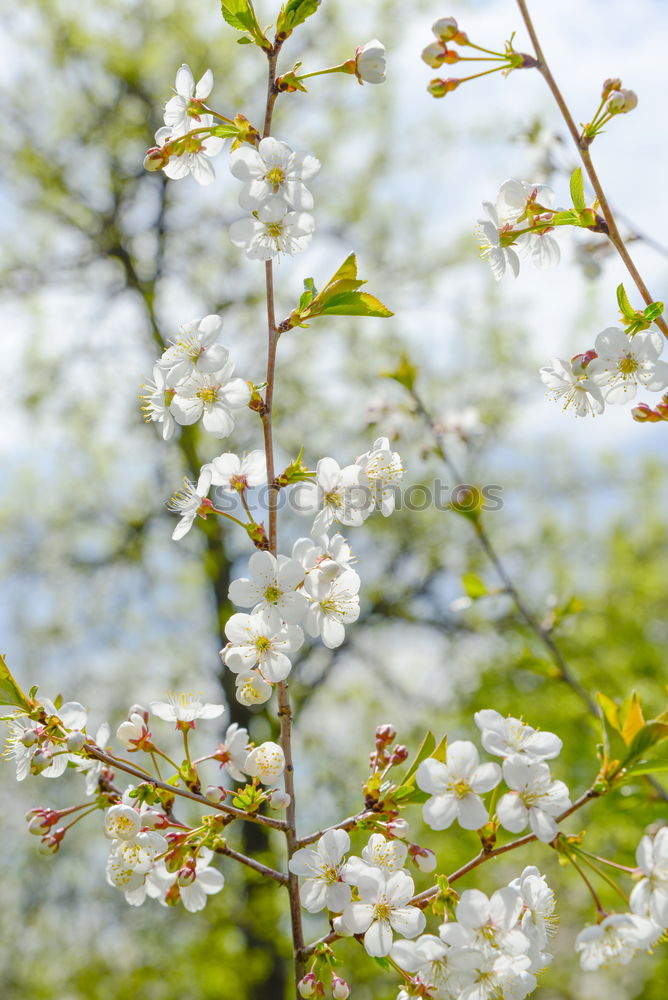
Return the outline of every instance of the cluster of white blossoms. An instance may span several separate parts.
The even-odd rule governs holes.
[[[163,439],[168,440],[174,435],[177,425],[192,425],[201,419],[204,427],[211,434],[220,438],[228,436],[235,427],[233,411],[246,406],[251,398],[251,389],[246,381],[234,376],[234,363],[227,349],[218,342],[222,329],[222,320],[217,315],[209,315],[201,319],[192,320],[180,327],[178,336],[174,338],[155,364],[153,371],[153,380],[145,384],[146,392],[142,395],[145,420],[162,424]]]
[[[509,179],[502,184],[495,203],[487,202],[482,204],[488,218],[478,220],[478,234],[481,256],[488,261],[494,278],[499,281],[509,269],[516,278],[520,268],[520,258],[530,257],[536,266],[543,268],[559,264],[560,254],[558,243],[551,234],[549,224],[553,214],[554,193],[548,186],[539,184],[533,185],[521,180]]]
[[[314,204],[313,196],[304,183],[313,178],[320,168],[320,161],[314,155],[294,152],[287,144],[272,137],[264,137],[255,148],[245,143],[230,154],[230,168],[233,175],[244,183],[239,198],[240,207],[251,214],[230,226],[230,238],[235,245],[244,249],[249,259],[267,261],[281,253],[294,255],[304,250],[310,242],[315,226],[314,218],[310,213]]]
[[[236,606],[250,610],[232,615],[224,628],[229,641],[220,654],[227,667],[236,674],[236,697],[244,705],[262,704],[270,698],[273,686],[287,678],[292,668],[291,656],[304,644],[304,630],[312,638],[320,638],[327,648],[339,647],[345,639],[345,627],[358,619],[360,611],[359,592],[361,579],[351,565],[354,561],[347,540],[339,533],[329,533],[334,524],[359,525],[376,510],[387,516],[394,510],[396,489],[403,473],[399,455],[391,450],[388,439],[381,438],[353,464],[342,468],[332,457],[319,460],[314,480],[295,484],[292,495],[292,504],[299,513],[315,516],[310,537],[298,538],[290,556],[262,551],[254,553],[249,560],[249,575],[232,581],[228,596]]]
[[[553,359],[550,364],[540,369],[540,376],[554,399],[562,401],[564,410],[571,407],[577,416],[597,415],[603,412],[606,404],[622,404],[634,399],[638,387],[651,391],[660,391],[668,387],[668,363],[659,359],[666,339],[657,329],[630,335],[620,327],[609,327],[597,335],[593,350],[575,356],[570,362],[561,358]]]
[[[214,115],[203,112],[204,102],[212,90],[214,80],[212,70],[208,68],[196,85],[190,67],[184,63],[176,73],[175,95],[167,101],[164,113],[164,125],[155,134],[156,147],[148,152],[144,164],[147,169],[163,169],[166,176],[176,181],[191,175],[200,185],[208,185],[215,179],[215,172],[210,160],[223,149],[224,139],[210,133],[215,124]]]
[[[492,755],[503,758],[502,766],[492,762],[480,763],[479,751],[471,741],[455,741],[447,746],[444,761],[428,758],[420,763],[416,776],[417,786],[431,796],[423,806],[423,819],[434,830],[448,829],[455,820],[465,830],[477,830],[486,825],[491,819],[482,796],[498,786],[502,779],[509,790],[499,798],[495,809],[500,826],[512,833],[520,833],[528,827],[539,840],[547,843],[553,840],[558,832],[556,817],[569,808],[571,803],[567,786],[561,781],[553,780],[546,760],[554,758],[559,754],[562,744],[555,734],[535,730],[514,717],[505,718],[492,709],[475,713],[475,722],[480,730],[483,747]]]
[[[575,947],[579,953],[582,967],[587,970],[593,970],[605,965],[626,964],[641,951],[651,948],[668,930],[668,827],[664,826],[659,829],[654,836],[646,835],[642,838],[636,852],[637,874],[641,876],[630,895],[630,913],[610,913],[600,923],[585,928],[577,937]]]
[[[396,1000],[405,1000],[416,995],[448,1000],[522,1000],[536,988],[536,977],[553,959],[545,950],[556,923],[554,894],[537,868],[530,865],[518,877],[489,897],[477,889],[464,890],[456,906],[455,919],[441,924],[437,935],[425,934],[412,941],[396,941],[390,955],[405,971],[413,974],[412,989],[402,988]]]

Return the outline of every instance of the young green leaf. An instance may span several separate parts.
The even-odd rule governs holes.
[[[473,600],[489,594],[487,586],[481,578],[476,574],[472,572],[468,572],[462,575],[462,585],[467,596]]]
[[[34,706],[24,693],[14,678],[6,664],[4,658],[0,654],[0,704],[14,706],[28,711]]]
[[[575,210],[581,211],[586,208],[586,202],[584,192],[584,184],[582,170],[579,166],[572,173],[570,181],[570,192]]]
[[[317,315],[338,315],[380,317],[384,318],[394,315],[389,309],[373,295],[365,292],[350,291],[337,294],[330,296],[319,311]]]
[[[617,300],[622,317],[632,322],[636,317],[636,312],[631,305],[623,285],[621,282],[617,289]]]
[[[288,2],[282,7],[277,20],[276,29],[277,38],[283,40],[287,38],[297,26],[303,23],[306,19],[317,11],[320,4],[320,0],[288,0]]]

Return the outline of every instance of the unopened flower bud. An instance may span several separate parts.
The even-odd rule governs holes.
[[[616,114],[627,113],[634,109],[638,103],[637,95],[632,90],[621,90],[613,93],[607,104],[607,111],[611,114]]]
[[[28,748],[34,745],[38,738],[36,731],[33,729],[26,729],[21,736],[19,741],[24,747]]]
[[[394,765],[401,763],[407,759],[409,755],[409,751],[407,747],[403,745],[397,745],[392,752],[391,762]]]
[[[452,17],[445,17],[437,20],[432,26],[432,31],[436,37],[445,42],[452,40],[459,32],[457,21]]]
[[[377,727],[375,732],[376,748],[381,749],[386,745],[392,742],[397,737],[396,729],[390,724],[384,724]]]
[[[268,803],[270,808],[276,810],[282,810],[288,807],[291,801],[290,795],[286,792],[277,788],[269,795]]]
[[[632,413],[633,419],[639,422],[658,422],[662,419],[660,415],[649,407],[648,404],[640,403],[632,408]]]
[[[131,719],[133,715],[141,715],[145,723],[148,723],[149,713],[148,709],[139,704],[135,703],[130,708],[127,715],[128,719]]]
[[[407,821],[400,817],[390,820],[387,824],[387,833],[389,837],[398,838],[402,838],[409,832],[409,825]]]
[[[336,1000],[346,1000],[350,995],[350,988],[348,983],[333,973],[332,976],[332,997]]]
[[[365,82],[373,84],[381,84],[386,80],[385,72],[386,68],[385,47],[379,40],[374,39],[357,49],[355,56],[355,72],[359,82]]]
[[[45,831],[49,830],[51,825],[48,820],[46,815],[43,813],[41,814],[32,816],[28,823],[28,832],[33,835],[44,836]]]
[[[585,373],[586,368],[591,361],[598,356],[596,351],[590,349],[584,353],[578,354],[571,358],[571,366],[574,374],[581,375]]]
[[[333,918],[332,923],[333,930],[341,937],[352,937],[353,933],[346,924],[342,916],[337,916]]]
[[[227,793],[225,787],[209,785],[205,790],[204,794],[208,801],[215,805],[220,804],[225,798]]]
[[[161,170],[168,162],[170,158],[169,146],[167,144],[162,147],[153,147],[147,150],[143,163],[144,169],[151,172]]]
[[[424,873],[430,873],[434,871],[436,867],[436,855],[432,850],[420,847],[419,845],[414,844],[409,847],[409,854],[417,868]]]
[[[447,50],[441,42],[435,42],[429,44],[423,51],[421,57],[424,62],[429,66],[436,69],[444,63]]]
[[[446,79],[434,78],[429,84],[427,88],[428,92],[435,98],[441,98],[453,91],[458,87],[461,81],[458,79],[452,78]]]
[[[33,755],[31,759],[30,766],[31,773],[38,774],[47,769],[52,764],[52,757],[46,750],[37,750]]]
[[[86,742],[86,738],[85,734],[79,731],[75,731],[70,733],[69,733],[66,739],[66,743],[68,751],[75,753],[81,750]]]
[[[314,996],[317,983],[314,973],[308,973],[298,982],[297,986],[299,994],[302,998],[310,998]]]
[[[618,78],[607,78],[603,84],[601,94],[601,99],[606,100],[614,91],[622,90],[622,81]]]
[[[169,821],[163,813],[157,810],[148,809],[141,814],[141,820],[142,826],[152,830],[163,829],[167,827],[169,823]]]
[[[196,871],[194,865],[188,864],[179,870],[177,877],[177,882],[180,887],[185,887],[194,883],[196,876]]]
[[[46,855],[56,853],[59,849],[61,843],[66,831],[64,828],[60,828],[50,835],[42,838],[39,848],[40,853]]]

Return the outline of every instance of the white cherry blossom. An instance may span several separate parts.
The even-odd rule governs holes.
[[[230,168],[233,175],[244,182],[239,201],[242,208],[249,211],[258,210],[271,196],[280,196],[293,210],[309,212],[313,207],[314,199],[304,183],[316,175],[321,165],[316,157],[310,154],[294,152],[287,144],[272,137],[267,137],[261,140],[257,148],[244,144],[232,152],[230,158]]]
[[[246,406],[250,400],[251,392],[248,383],[242,379],[233,377],[234,362],[229,358],[219,371],[207,373],[197,371],[178,387],[178,392],[171,403],[170,411],[179,424],[186,425],[194,424],[201,418],[205,429],[216,437],[226,437],[234,430],[235,422],[231,411]]]
[[[313,536],[320,544],[322,536],[326,534],[333,522],[354,526],[360,526],[373,510],[373,503],[369,478],[361,465],[353,464],[341,468],[336,460],[328,456],[317,463],[315,480],[299,483],[292,494],[295,508],[299,513],[316,515],[312,531]]]
[[[268,610],[275,610],[286,624],[298,624],[304,616],[307,604],[305,595],[296,589],[304,582],[304,568],[296,561],[284,555],[275,556],[267,551],[253,553],[249,561],[250,577],[237,579],[231,583],[229,590],[230,601],[242,607],[254,607],[255,611]]]
[[[268,785],[275,785],[280,782],[285,768],[285,756],[281,746],[271,741],[266,741],[251,751],[245,761],[244,769],[250,776],[259,778],[262,783]]]
[[[358,885],[360,901],[351,902],[344,908],[343,921],[352,934],[364,934],[364,946],[368,954],[374,957],[382,957],[389,954],[393,944],[393,931],[405,937],[414,938],[424,930],[426,920],[424,912],[409,903],[414,894],[414,884],[412,878],[403,871],[394,872],[388,876],[376,869],[370,869],[368,874]]]
[[[77,771],[85,775],[85,789],[86,795],[90,796],[96,793],[100,776],[103,770],[107,765],[100,761],[93,758],[85,758],[78,761],[76,767]],[[107,722],[100,724],[94,739],[95,744],[102,750],[106,750],[109,742],[111,730]]]
[[[554,204],[554,192],[549,186],[541,184],[533,184],[514,178],[505,181],[501,186],[495,202],[495,211],[500,224],[504,225],[517,223],[526,213],[528,203],[532,201],[547,209],[551,209]]]
[[[187,911],[197,912],[205,908],[208,896],[220,892],[224,885],[224,877],[221,872],[210,866],[213,854],[209,848],[200,848],[196,858],[186,863],[182,869],[175,873],[170,873],[162,866],[156,873],[162,885],[161,902],[165,902],[168,894],[172,903],[178,897]]]
[[[481,257],[487,260],[490,266],[494,279],[499,282],[509,268],[516,278],[519,274],[520,264],[519,258],[512,246],[502,244],[503,227],[500,223],[494,206],[486,201],[483,206],[489,218],[478,220],[477,232]]]
[[[190,67],[186,64],[182,64],[176,74],[175,91],[175,96],[169,99],[165,106],[164,121],[166,126],[170,127],[174,135],[182,135],[201,124],[201,116],[199,112],[199,103],[205,100],[209,95],[213,87],[213,72],[208,68],[196,85]]]
[[[662,933],[662,929],[648,919],[632,913],[613,913],[604,918],[599,924],[586,927],[576,936],[575,949],[580,955],[580,963],[583,969],[590,971],[609,965],[627,965],[639,951],[647,949],[653,945]]]
[[[208,720],[221,717],[225,710],[224,704],[204,703],[196,695],[183,693],[175,694],[170,693],[167,702],[155,701],[150,703],[150,709],[153,714],[164,721],[172,721],[178,724],[190,724],[199,719]]]
[[[255,705],[266,703],[272,695],[273,686],[264,679],[258,670],[241,671],[236,676],[236,698],[239,703],[249,707]]]
[[[248,259],[270,260],[282,252],[292,256],[305,250],[310,242],[315,226],[314,218],[309,213],[290,210],[288,205],[279,195],[271,195],[253,215],[234,222],[230,227],[230,239],[234,245],[245,249]]]
[[[528,825],[539,840],[549,842],[557,836],[558,828],[554,818],[567,809],[571,804],[568,789],[564,782],[552,779],[548,765],[543,762],[529,761],[516,755],[505,759],[503,763],[503,779],[511,790],[502,796],[497,805],[497,815],[503,828],[513,833],[519,833]]]
[[[649,917],[662,928],[668,928],[668,827],[664,826],[652,837],[647,835],[642,838],[636,851],[638,867],[643,876],[631,892],[630,907],[634,913],[644,917]]]
[[[508,886],[497,891],[489,899],[482,891],[475,889],[465,890],[461,895],[456,911],[457,920],[461,927],[471,935],[471,944],[482,949],[488,944],[513,955],[518,955],[528,952],[530,944],[526,936],[517,926],[523,906],[522,898],[517,890]]]
[[[342,880],[342,874],[346,866],[344,858],[350,847],[350,839],[347,831],[335,829],[326,831],[316,844],[315,848],[303,848],[295,852],[288,865],[290,871],[304,878],[300,888],[300,896],[302,904],[307,911],[313,913],[326,909],[339,914],[350,901],[351,895],[350,886]]]
[[[319,536],[317,543],[313,538],[300,538],[293,544],[292,558],[297,560],[307,572],[329,561],[336,563],[341,570],[349,569],[357,560],[353,555],[349,544],[345,537],[338,533],[330,537],[326,534]]]
[[[211,481],[211,472],[206,466],[201,469],[199,480],[196,485],[185,478],[183,489],[174,495],[166,505],[167,509],[180,515],[180,519],[172,534],[172,539],[176,541],[184,537],[191,528],[197,516],[206,517],[212,506],[207,497]]]
[[[356,462],[363,470],[368,478],[371,490],[372,501],[386,518],[395,510],[397,489],[404,473],[400,455],[391,450],[388,438],[382,437],[376,440],[370,450],[357,458]]]
[[[456,818],[464,829],[477,830],[489,821],[487,810],[480,796],[497,786],[501,778],[501,768],[495,763],[480,763],[478,751],[474,744],[468,741],[455,741],[447,747],[445,763],[432,758],[422,761],[417,770],[416,781],[419,788],[433,796],[423,805],[423,816],[426,823],[434,830],[447,829]]]
[[[610,327],[598,334],[595,343],[596,358],[590,361],[587,367],[587,375],[604,390],[605,401],[612,404],[623,403],[634,398],[638,386],[651,391],[664,390],[668,384],[668,363],[658,360],[663,348],[664,338],[659,331],[653,330],[630,337],[622,328]]]
[[[129,841],[134,841],[141,828],[142,824],[139,812],[131,806],[121,803],[109,807],[105,814],[105,834],[110,840]]]
[[[248,671],[258,666],[265,680],[274,683],[284,680],[289,674],[292,666],[289,654],[298,650],[303,642],[303,631],[298,625],[285,625],[276,612],[264,610],[250,615],[239,613],[232,615],[228,620],[225,627],[225,633],[230,642],[221,652],[221,657],[230,670],[236,673]]]
[[[535,729],[513,716],[504,717],[494,710],[488,709],[475,713],[474,720],[481,733],[481,741],[485,750],[492,755],[503,757],[520,755],[529,760],[540,761],[557,757],[561,751],[563,745],[561,739],[552,733]]]
[[[153,369],[153,379],[146,382],[142,387],[146,391],[139,396],[143,401],[142,409],[144,413],[144,419],[148,422],[155,422],[162,425],[162,435],[164,440],[170,440],[174,435],[178,425],[171,412],[170,407],[176,393],[176,389],[167,386],[164,371],[157,362]]]
[[[125,749],[131,751],[137,750],[139,744],[151,735],[148,729],[144,716],[138,712],[131,712],[129,719],[120,724],[116,733],[116,737]]]
[[[213,459],[210,464],[212,477],[212,485],[220,488],[225,492],[233,493],[242,491],[247,488],[257,487],[266,483],[266,458],[263,450],[257,448],[241,458],[233,453],[225,453]]]
[[[158,361],[158,365],[165,373],[165,383],[168,388],[176,387],[186,379],[196,373],[210,373],[222,371],[229,358],[229,351],[217,342],[222,331],[223,323],[218,315],[208,315],[200,320],[192,320],[180,327],[178,337],[173,339]]]
[[[226,769],[232,779],[240,782],[245,780],[244,766],[249,752],[249,735],[247,730],[236,723],[232,723],[227,729],[222,741],[218,746],[215,756],[221,767]]]
[[[361,582],[357,573],[351,569],[341,571],[337,563],[325,563],[323,568],[312,570],[306,578],[305,589],[311,600],[305,619],[305,630],[314,638],[320,636],[324,644],[329,648],[336,648],[343,643],[345,636],[345,625],[357,621],[360,611],[360,606],[358,594]]]
[[[211,184],[215,178],[215,172],[210,160],[221,152],[225,141],[219,137],[191,131],[183,135],[176,134],[171,127],[166,126],[156,131],[155,138],[157,146],[163,148],[175,139],[180,150],[171,156],[163,168],[164,174],[175,181],[190,176],[203,187]],[[214,125],[213,116],[205,114],[197,125],[198,129],[211,129]]]
[[[556,357],[548,365],[541,368],[539,374],[553,399],[562,401],[564,410],[572,407],[576,415],[581,417],[600,414],[604,409],[604,399],[599,385],[590,377],[589,372],[592,362],[583,370],[580,365],[575,366],[570,362]]]

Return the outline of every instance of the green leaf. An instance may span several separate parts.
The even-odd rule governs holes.
[[[468,572],[462,575],[462,585],[467,596],[474,600],[488,594],[489,590],[483,580],[476,574],[472,572]]]
[[[631,305],[623,285],[621,282],[617,289],[617,299],[620,311],[623,317],[631,321],[635,320],[636,316],[636,312]]]
[[[0,654],[0,704],[14,706],[23,709],[27,711],[31,710],[34,706],[21,689],[11,673],[5,662],[4,657]]]
[[[394,315],[384,304],[374,296],[368,293],[352,291],[335,295],[329,299],[318,315],[346,315],[351,316],[386,317]]]
[[[223,138],[234,137],[239,135],[240,130],[238,126],[233,123],[221,122],[213,127],[211,131],[212,135]],[[250,41],[248,38],[246,41]]]
[[[645,319],[650,323],[659,317],[664,311],[664,304],[661,302],[654,302],[647,306],[643,312]]]
[[[634,690],[631,695],[621,732],[621,736],[627,746],[631,745],[635,737],[642,730],[645,725],[645,721],[640,702],[636,691]]]
[[[259,26],[250,0],[224,0],[221,4],[222,14],[226,22],[238,30],[245,31],[250,31]]]
[[[320,0],[289,0],[282,8],[277,19],[276,30],[277,37],[284,39],[288,37],[294,29],[317,11],[320,4]]]
[[[317,293],[313,278],[308,278],[304,280],[304,291],[300,298],[298,308],[300,311],[305,309],[311,302]]]
[[[630,743],[628,756],[622,765],[630,764],[645,754],[648,749],[668,738],[668,724],[660,722],[650,722],[642,727],[635,735]]]
[[[619,717],[619,710],[614,701],[602,692],[596,692],[596,699],[600,705],[606,719],[609,724],[616,732],[621,733],[621,725]]]
[[[337,280],[350,279],[357,279],[357,261],[355,253],[351,253],[335,273],[327,284],[326,288]]]
[[[413,391],[418,372],[417,368],[410,360],[407,354],[403,353],[396,369],[392,371],[383,371],[382,376],[391,378],[406,388],[409,392]]]
[[[389,959],[374,956],[373,960],[379,967],[385,971],[390,973],[394,972],[393,967],[388,960]]]
[[[237,41],[238,44],[242,45],[253,44],[253,39],[245,35],[238,38]]]
[[[630,777],[663,772],[668,771],[668,760],[664,759],[658,759],[654,761],[645,761],[631,766],[627,768],[625,777]]]
[[[413,777],[416,772],[419,765],[423,760],[431,756],[436,747],[436,741],[432,732],[428,730],[421,743],[414,758],[400,782],[402,786],[407,784]]]
[[[584,192],[584,182],[581,168],[577,167],[572,173],[570,181],[570,192],[574,207],[579,211],[586,209],[586,202]]]

